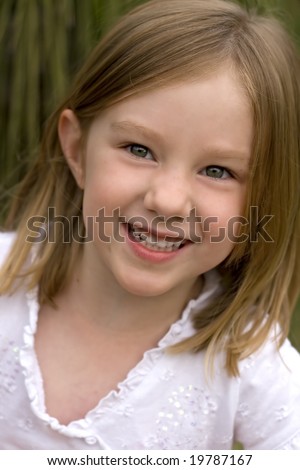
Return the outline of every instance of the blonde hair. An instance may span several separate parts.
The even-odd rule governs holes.
[[[17,229],[17,238],[0,274],[1,284],[0,295],[9,292],[17,279],[27,279],[27,288],[39,284],[40,302],[50,302],[69,277],[72,264],[83,244],[43,243],[37,246],[38,257],[25,272],[23,267],[31,248],[30,244],[24,242],[28,234],[27,220],[34,215],[47,217],[48,207],[55,207],[57,213],[71,220],[80,220],[80,234],[85,236],[81,210],[82,192],[77,186],[62,154],[57,133],[58,119],[63,108],[72,108],[86,132],[93,118],[110,105],[135,94],[189,79],[196,79],[228,62],[233,65],[251,103],[254,117],[255,137],[245,215],[249,221],[251,205],[257,207],[259,221],[266,215],[275,215],[268,225],[268,232],[275,242],[269,244],[257,233],[249,233],[249,226],[245,227],[248,241],[235,245],[229,258],[219,267],[225,287],[222,293],[204,310],[195,317],[196,334],[176,346],[177,351],[206,349],[210,360],[221,347],[227,350],[227,367],[230,374],[238,374],[238,361],[258,349],[263,343],[276,323],[281,326],[277,344],[282,344],[288,333],[291,314],[299,289],[299,231],[300,167],[299,163],[300,143],[300,74],[299,57],[287,33],[277,20],[248,11],[234,3],[222,0],[153,0],[131,11],[98,44],[77,76],[69,96],[56,112],[50,117],[42,143],[39,157],[21,184],[19,192],[12,205],[6,228]],[[62,226],[57,235],[62,237]]]

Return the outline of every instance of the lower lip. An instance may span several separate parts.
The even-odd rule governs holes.
[[[125,234],[126,241],[130,247],[134,252],[137,256],[145,260],[155,263],[160,263],[168,261],[180,255],[186,248],[189,243],[188,243],[183,247],[174,251],[156,251],[152,250],[141,244],[141,242],[136,241],[129,237],[128,228],[127,224],[122,224],[123,229]]]

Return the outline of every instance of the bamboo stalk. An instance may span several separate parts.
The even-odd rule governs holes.
[[[7,44],[9,33],[8,22],[11,26],[12,9],[13,5],[13,0],[8,0],[5,2],[0,3],[0,58],[1,56],[0,65],[0,78],[1,82],[0,89],[0,192],[1,190],[1,183],[3,179],[2,175],[6,176],[6,160],[5,155],[7,155],[7,129],[8,111],[9,103],[8,92],[10,85],[11,77],[9,64],[11,55],[11,48],[7,49]]]
[[[25,27],[26,46],[25,53],[25,74],[27,84],[24,103],[23,115],[23,119],[26,135],[24,138],[25,146],[31,151],[35,148],[39,140],[39,123],[40,119],[39,104],[39,82],[40,60],[39,35],[39,21],[38,0],[31,0],[27,3]]]
[[[14,55],[14,59],[11,70],[12,78],[12,83],[10,93],[8,116],[8,123],[7,134],[8,150],[5,156],[5,173],[8,175],[16,163],[18,158],[18,153],[21,151],[23,143],[23,127],[24,123],[23,116],[24,103],[26,90],[26,78],[24,72],[26,68],[25,60],[26,56],[26,43],[24,40],[24,30],[26,14],[26,7],[25,2],[17,2],[15,6],[15,10],[13,18],[12,45],[12,50]]]

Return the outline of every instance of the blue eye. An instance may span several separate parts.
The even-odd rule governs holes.
[[[209,166],[204,169],[204,171],[205,175],[211,178],[218,179],[225,179],[231,176],[229,172],[224,168],[219,166]]]
[[[152,155],[148,148],[142,145],[138,144],[133,144],[127,147],[130,153],[136,157],[144,159],[153,159]]]

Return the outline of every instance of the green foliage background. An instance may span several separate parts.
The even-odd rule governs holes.
[[[108,29],[118,16],[145,0],[0,0],[0,174],[0,212],[14,184],[18,182],[26,170],[28,163],[34,156],[44,122],[64,94],[74,74],[92,47],[103,33]],[[300,0],[239,0],[250,7],[254,5],[271,10],[278,14],[286,24],[298,43],[300,45]],[[291,338],[300,351],[300,306],[294,317],[291,332]]]

